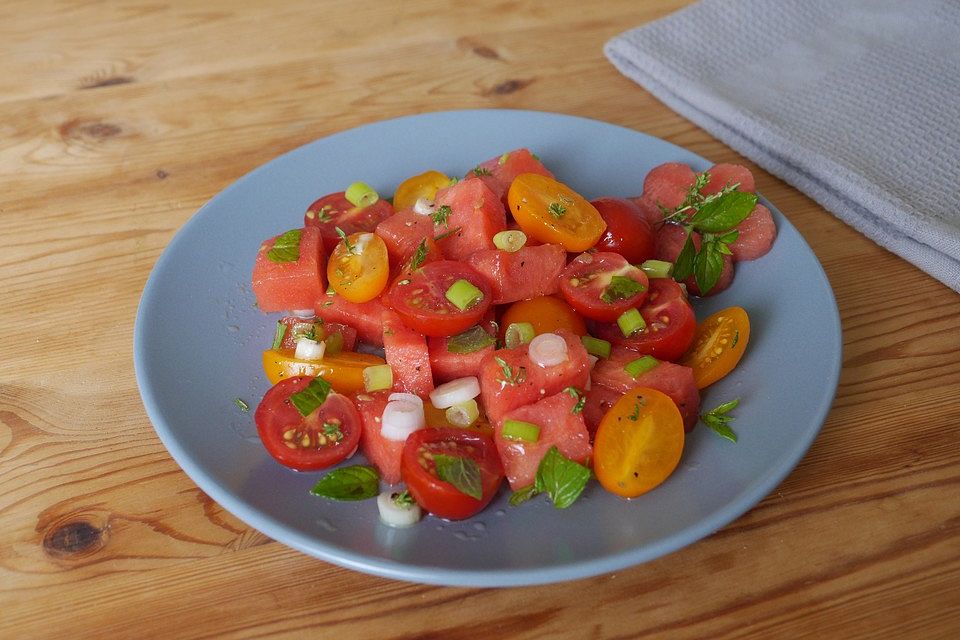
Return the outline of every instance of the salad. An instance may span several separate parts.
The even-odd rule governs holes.
[[[679,464],[686,434],[700,421],[731,441],[737,439],[729,425],[736,398],[701,414],[700,391],[736,368],[750,340],[747,311],[733,306],[698,322],[688,296],[713,295],[731,286],[737,261],[758,259],[771,248],[777,232],[770,211],[756,201],[754,178],[744,166],[721,164],[699,174],[679,162],[659,165],[646,176],[640,196],[587,199],[555,178],[542,161],[527,149],[516,149],[481,163],[461,179],[433,169],[403,181],[388,200],[361,181],[318,199],[305,210],[304,225],[263,241],[257,254],[251,284],[261,311],[281,314],[272,345],[263,352],[263,369],[272,384],[253,415],[261,441],[277,462],[297,471],[325,471],[312,493],[337,500],[376,499],[384,523],[405,527],[419,520],[421,509],[445,519],[464,519],[484,509],[507,481],[514,506],[543,493],[559,509],[573,504],[593,477],[607,490],[625,498],[637,497],[661,484]],[[345,462],[360,451],[366,460]]]

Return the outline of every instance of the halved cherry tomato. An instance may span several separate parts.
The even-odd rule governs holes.
[[[389,260],[386,245],[380,236],[370,232],[361,232],[350,235],[337,245],[330,257],[327,266],[327,275],[330,286],[347,300],[356,303],[366,302],[378,297],[385,287],[389,277]]]
[[[639,496],[662,483],[674,470],[679,462],[684,446],[684,430],[681,415],[673,401],[661,391],[642,387],[629,390],[606,413],[600,423],[595,435],[593,469],[601,485],[610,492],[628,498]]]
[[[361,419],[352,401],[339,393],[330,393],[322,405],[306,416],[302,416],[289,399],[291,395],[304,389],[314,378],[305,376],[285,379],[273,386],[265,395],[254,414],[259,436],[268,452],[281,464],[300,471],[310,471],[325,468],[338,463],[351,456],[357,450],[361,433]]]
[[[605,197],[590,202],[600,214],[607,226],[596,245],[596,250],[620,253],[629,263],[638,264],[654,257],[656,246],[656,234],[638,205],[626,199]]]
[[[401,465],[401,475],[409,491],[418,504],[431,513],[440,517],[455,520],[467,518],[482,510],[494,497],[504,476],[494,442],[490,437],[477,432],[460,429],[427,428],[416,431],[408,437],[403,449]],[[473,460],[479,469],[481,494],[480,500],[464,493],[452,484],[438,478],[434,457],[439,454]]]
[[[662,360],[676,361],[686,352],[692,342],[696,326],[695,314],[680,285],[669,278],[653,278],[649,280],[650,289],[646,300],[640,308],[640,312],[646,323],[646,328],[628,337],[624,336],[617,324],[597,323],[593,328],[594,335],[642,354],[648,354]]]
[[[478,402],[479,416],[475,422],[467,427],[460,427],[449,422],[446,417],[446,410],[435,408],[431,402],[425,402],[424,406],[425,422],[428,427],[458,429],[464,429],[471,432],[477,432],[490,437],[494,435],[494,430],[485,413],[482,403]]]
[[[709,316],[698,325],[691,348],[679,363],[693,369],[698,389],[702,389],[727,375],[736,367],[743,355],[749,341],[750,331],[749,317],[743,308],[734,306],[719,311]]]
[[[526,234],[542,242],[560,244],[569,252],[580,252],[593,247],[606,229],[606,225],[596,208],[582,196],[566,185],[546,176],[533,173],[523,173],[515,178],[508,192],[509,211]]]
[[[648,296],[648,276],[639,268],[630,264],[622,255],[612,252],[582,253],[569,263],[560,275],[560,292],[570,305],[583,316],[599,321],[614,322],[628,309],[640,306]]]
[[[374,203],[365,207],[356,207],[346,199],[345,192],[337,192],[321,197],[309,206],[304,216],[305,226],[317,227],[320,232],[326,253],[332,252],[341,239],[336,231],[338,226],[347,236],[357,232],[372,232],[378,224],[394,213],[394,208],[388,201],[381,198]]]
[[[275,350],[271,349],[263,352],[262,363],[267,378],[273,385],[284,379],[302,376],[323,376],[338,393],[347,394],[364,391],[363,371],[366,367],[385,364],[385,360],[374,355],[347,351],[324,356],[322,360],[312,361],[296,359],[294,349],[285,349]]]
[[[384,296],[384,302],[400,316],[406,326],[425,335],[438,337],[455,335],[464,331],[479,322],[491,304],[492,292],[486,279],[465,263],[449,260],[439,260],[427,263],[409,275],[394,282]],[[459,280],[465,280],[478,289],[482,295],[463,311],[446,298],[446,291]]]
[[[431,170],[404,180],[396,189],[393,199],[393,205],[396,211],[412,208],[419,198],[434,199],[438,190],[450,186],[450,178],[439,171]]]
[[[559,329],[565,329],[580,336],[587,334],[587,328],[583,319],[576,313],[572,307],[559,297],[551,296],[542,296],[526,300],[518,301],[510,305],[501,317],[499,335],[502,341],[507,327],[512,323],[528,322],[533,326],[535,334],[552,333]]]

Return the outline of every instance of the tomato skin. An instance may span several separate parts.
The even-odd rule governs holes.
[[[359,445],[361,430],[361,418],[354,405],[346,396],[332,392],[320,407],[308,416],[302,416],[288,399],[291,395],[304,389],[314,378],[309,376],[298,376],[280,381],[267,392],[255,411],[254,417],[260,439],[271,456],[283,465],[299,471],[313,471],[334,465],[353,455]],[[333,443],[318,445],[317,435],[323,433],[322,424],[329,420],[339,420],[342,439]],[[284,434],[293,429],[297,434],[293,441],[284,438]],[[301,446],[301,438],[309,438],[310,446]]]
[[[346,199],[345,192],[336,192],[324,196],[318,199],[309,206],[304,216],[305,227],[315,227],[319,230],[326,253],[332,252],[341,240],[335,229],[338,227],[348,235],[358,232],[372,232],[380,222],[394,214],[394,207],[387,201],[381,198],[367,207],[356,207]]]
[[[626,498],[638,497],[661,484],[677,467],[683,450],[685,438],[681,416],[674,402],[663,393],[650,388],[635,388],[624,394],[610,409],[602,419],[595,435],[593,468],[599,482],[608,491]]]
[[[545,243],[561,244],[568,252],[582,252],[594,246],[606,228],[606,224],[595,207],[578,193],[566,185],[546,176],[533,173],[522,173],[515,178],[507,194],[510,213],[527,235]],[[560,208],[551,213],[551,206]]]
[[[406,179],[396,188],[393,199],[393,206],[397,210],[412,208],[418,199],[423,198],[433,200],[438,190],[450,185],[450,178],[441,172],[435,170],[431,170]]]
[[[323,376],[333,387],[335,391],[344,394],[355,393],[364,389],[362,373],[364,368],[385,363],[383,359],[373,355],[346,351],[332,355],[325,355],[322,360],[312,361],[296,359],[294,349],[285,349],[275,350],[271,349],[263,352],[262,363],[267,378],[273,385],[285,379],[303,376]]]
[[[590,202],[600,214],[607,226],[594,248],[600,251],[614,252],[623,256],[628,263],[639,264],[654,257],[656,246],[656,234],[638,205],[626,199],[604,197]]]
[[[749,341],[750,333],[749,317],[743,308],[734,306],[719,311],[709,316],[698,325],[691,347],[679,363],[693,369],[694,376],[698,389],[702,389],[724,377],[736,367],[743,355]]]
[[[363,303],[378,297],[386,285],[389,277],[389,263],[386,245],[381,237],[371,232],[358,232],[347,237],[346,241],[342,241],[336,246],[329,259],[327,266],[327,276],[332,289],[350,302]]]
[[[399,315],[406,326],[427,336],[440,337],[456,335],[478,323],[489,308],[492,300],[491,288],[485,278],[468,265],[453,260],[441,260],[425,264],[409,277],[394,282],[384,296],[385,303]],[[466,309],[460,310],[444,296],[451,284],[461,279],[466,280],[482,292],[482,298]]]
[[[487,506],[496,494],[505,475],[496,452],[495,444],[491,438],[476,431],[447,428],[427,428],[416,431],[409,436],[404,446],[401,463],[401,476],[412,496],[420,506],[437,516],[451,520],[461,520],[474,515]],[[461,492],[451,484],[441,480],[428,469],[433,467],[430,462],[426,462],[427,468],[421,465],[421,450],[454,456],[469,457],[478,463],[481,475],[481,499],[476,499]]]
[[[614,322],[628,309],[640,306],[647,297],[649,287],[648,276],[640,269],[632,265],[621,255],[613,252],[582,253],[569,263],[560,276],[560,292],[566,300],[576,311],[590,319],[607,322]],[[628,278],[642,286],[642,290],[626,298],[605,302],[602,298],[613,274]]]
[[[522,300],[514,303],[508,307],[501,317],[499,337],[503,340],[506,329],[511,323],[528,322],[533,325],[535,334],[550,333],[560,330],[567,330],[579,336],[585,335],[588,331],[585,322],[565,300],[555,296],[541,296],[526,300]]]

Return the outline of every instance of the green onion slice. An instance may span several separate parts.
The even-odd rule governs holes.
[[[625,337],[629,337],[634,334],[646,328],[646,323],[643,318],[638,309],[632,308],[625,312],[617,319],[617,323],[622,333]]]
[[[624,365],[624,371],[634,378],[636,378],[640,375],[649,371],[661,363],[660,361],[654,357],[649,355],[645,355]]]
[[[344,340],[343,335],[339,332],[329,333],[324,339],[325,344],[326,343],[325,353],[328,355],[332,355],[340,353],[343,349]]]
[[[379,200],[379,194],[370,186],[363,182],[353,182],[347,189],[345,193],[345,197],[353,206],[363,208],[371,205]]]
[[[535,336],[534,326],[528,322],[521,322],[519,323],[512,323],[506,328],[504,337],[506,348],[513,348],[530,342]]]
[[[502,436],[507,439],[514,440],[519,440],[529,442],[538,442],[540,434],[540,428],[538,425],[523,421],[509,419],[504,421],[502,429]]]
[[[479,418],[479,408],[475,399],[471,399],[454,405],[446,409],[445,416],[448,422],[455,426],[465,428],[473,424]]]
[[[496,343],[496,339],[479,326],[475,326],[462,333],[451,337],[447,339],[447,348],[448,352],[462,354],[473,353]]]
[[[643,262],[640,267],[648,276],[650,278],[666,278],[672,275],[674,266],[672,262],[651,259]]]
[[[527,236],[523,231],[517,230],[508,230],[499,232],[494,236],[493,241],[497,249],[503,250],[509,252],[515,252],[524,247],[527,241]]]
[[[373,392],[392,388],[393,384],[393,374],[392,367],[388,364],[376,365],[364,368],[362,375],[366,392]]]
[[[611,342],[588,335],[581,336],[581,342],[589,354],[602,358],[609,358],[611,351]]]
[[[460,310],[464,311],[483,299],[483,292],[466,279],[459,279],[450,286],[445,293],[445,297]]]

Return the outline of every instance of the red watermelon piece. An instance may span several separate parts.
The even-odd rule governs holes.
[[[730,246],[734,259],[739,261],[756,259],[766,254],[771,248],[776,238],[777,230],[770,210],[762,204],[758,204],[747,218],[736,227],[739,232],[739,236]]]
[[[426,336],[405,326],[398,315],[393,310],[384,310],[381,315],[383,330],[382,336],[386,361],[393,369],[394,391],[413,393],[423,398],[428,397],[434,386]]]
[[[652,204],[662,206],[668,209],[675,209],[682,203],[690,189],[696,181],[696,174],[687,164],[673,162],[660,165],[651,170],[644,179],[643,194]]]
[[[329,295],[325,293],[316,300],[314,307],[316,314],[326,322],[342,323],[354,328],[357,332],[360,341],[373,345],[382,346],[382,330],[381,319],[384,307],[379,298],[363,303],[353,303],[338,295]]]
[[[453,353],[449,351],[447,346],[449,338],[445,337],[428,337],[429,358],[434,380],[438,382],[444,382],[468,376],[478,376],[483,358],[494,351],[494,344],[470,353]]]
[[[406,209],[397,212],[379,223],[374,232],[382,238],[386,245],[391,266],[403,264],[414,252],[421,240],[435,237],[433,221],[430,216],[417,214],[411,209]]]
[[[438,237],[446,232],[452,232],[437,242],[446,257],[455,260],[463,260],[476,251],[494,248],[493,239],[495,234],[506,229],[506,218],[505,209],[498,196],[479,178],[469,178],[439,191],[435,200],[437,207],[448,206],[452,210],[445,224],[436,226],[434,236]]]
[[[553,174],[526,148],[520,148],[501,155],[481,163],[474,172],[468,173],[468,177],[479,174],[490,189],[503,201],[509,188],[515,178],[522,173],[533,173],[553,178]],[[489,171],[489,176],[483,173]]]
[[[706,185],[701,190],[702,195],[709,195],[720,191],[729,184],[739,184],[738,191],[754,193],[756,191],[755,180],[750,170],[741,165],[725,163],[713,165],[707,172],[710,178]]]
[[[467,258],[466,262],[487,278],[493,292],[493,304],[502,304],[556,293],[559,288],[559,275],[566,265],[566,252],[561,246],[553,244],[545,244],[536,246],[525,246],[515,252],[492,249],[478,251]]]
[[[401,480],[401,460],[404,442],[387,439],[381,435],[381,418],[391,391],[380,391],[369,394],[365,393],[357,394],[353,398],[362,419],[362,427],[360,446],[362,452],[369,462],[378,469],[384,482],[390,484],[398,484]]]
[[[300,230],[299,256],[296,261],[286,262],[274,262],[268,256],[278,236],[269,239],[260,246],[257,254],[252,276],[252,289],[260,309],[265,312],[299,310],[313,308],[315,302],[326,289],[325,254],[319,230],[313,227],[308,227]]]

